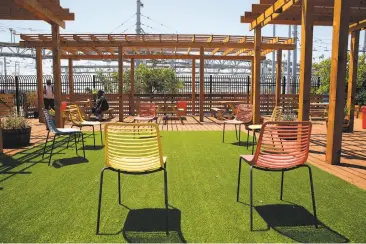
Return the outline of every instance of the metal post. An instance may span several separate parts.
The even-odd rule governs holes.
[[[250,92],[250,77],[248,74],[247,79],[247,93],[249,96]]]
[[[136,34],[140,35],[142,31],[141,24],[141,7],[143,7],[143,3],[142,5],[141,0],[137,0],[136,2],[137,6],[136,17]],[[135,62],[136,67],[138,67],[140,63],[140,60],[136,60]]]
[[[93,90],[95,90],[96,86],[96,75],[93,75]]]
[[[19,90],[19,81],[18,76],[15,76],[15,80],[16,92],[16,102],[17,114],[19,117],[20,113],[20,105]]]
[[[5,80],[4,78],[5,84],[5,93],[8,93],[8,89],[7,74],[7,67],[6,58],[4,55],[4,70]]]
[[[297,25],[294,25],[294,31],[293,33],[294,37],[295,49],[293,51],[293,57],[292,68],[292,72],[293,82],[296,83],[297,77],[297,28],[298,30]],[[294,90],[294,94],[296,94],[296,89]],[[296,87],[296,85],[294,85],[295,89]]]
[[[210,93],[210,98],[211,96],[210,103],[210,110],[212,106],[212,75],[210,75],[209,79]]]
[[[319,90],[321,83],[320,78],[318,75],[317,80],[317,87]]]
[[[282,90],[282,94],[286,94],[286,76],[283,76],[283,83]]]

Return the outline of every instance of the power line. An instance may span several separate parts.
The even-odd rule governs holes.
[[[134,14],[129,18],[116,27],[110,34],[111,34],[115,31],[121,27],[130,20],[136,15],[136,13]]]
[[[125,29],[122,33],[123,34],[128,30],[133,27],[137,25],[135,24],[132,25]]]
[[[146,16],[142,14],[140,15],[144,17],[145,17],[145,18],[154,22],[157,24],[161,25],[163,27],[172,31],[174,32],[172,33],[177,33],[177,31],[163,24],[156,21],[150,17]]]
[[[164,32],[159,29],[153,27],[149,25],[147,25],[143,23],[140,24],[150,29],[158,31],[161,33]]]

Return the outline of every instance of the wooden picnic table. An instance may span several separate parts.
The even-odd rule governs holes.
[[[183,125],[184,125],[183,121],[179,112],[184,112],[184,109],[182,108],[177,108],[177,105],[173,103],[167,103],[165,104],[157,104],[157,111],[156,109],[157,114],[163,114],[165,115],[165,119],[164,123],[166,123],[169,114],[177,116],[182,124]]]

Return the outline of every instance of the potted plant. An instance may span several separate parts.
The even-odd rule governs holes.
[[[39,117],[38,106],[38,100],[37,93],[34,91],[29,91],[31,92],[26,92],[24,95],[24,104],[25,116],[28,117],[28,112],[29,110],[33,111],[33,116],[34,118],[38,118]]]
[[[29,145],[30,143],[31,128],[24,117],[22,117],[14,115],[11,115],[8,117],[3,118],[0,124],[1,124],[2,131],[3,137],[3,147],[6,148],[15,148]]]

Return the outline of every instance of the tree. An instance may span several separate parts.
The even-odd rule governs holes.
[[[314,63],[313,66],[314,75],[319,76],[320,78],[320,86],[316,93],[319,94],[329,94],[330,84],[331,60],[331,58],[327,58],[318,63]],[[355,98],[356,104],[366,104],[366,64],[365,60],[366,56],[365,54],[359,56],[358,69],[358,73],[356,87],[356,96]],[[348,58],[346,74],[346,78],[345,93],[348,89],[349,59],[349,55]]]

